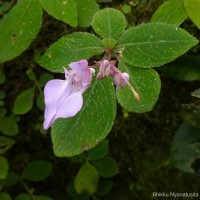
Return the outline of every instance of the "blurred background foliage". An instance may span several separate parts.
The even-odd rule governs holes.
[[[159,73],[162,80],[161,94],[157,103],[151,112],[141,114],[129,113],[118,105],[118,113],[113,127],[107,139],[103,141],[93,149],[71,158],[56,158],[53,153],[50,135],[42,129],[44,104],[42,91],[46,82],[54,77],[63,77],[59,74],[53,74],[43,69],[37,64],[40,54],[52,43],[65,34],[77,31],[92,31],[87,27],[71,27],[65,23],[57,20],[44,12],[42,26],[38,35],[29,48],[16,58],[0,65],[0,155],[0,200],[7,200],[11,199],[22,200],[35,199],[39,200],[90,199],[128,200],[137,199],[150,199],[153,192],[198,192],[200,183],[199,170],[200,164],[199,160],[200,156],[200,97],[199,86],[200,72],[199,45],[193,48],[189,53],[160,68]],[[100,8],[111,7],[121,10],[126,16],[130,26],[157,20],[159,15],[152,17],[156,10],[165,2],[165,8],[167,3],[163,0],[123,0],[98,0]],[[180,26],[200,40],[199,30],[193,17],[189,18],[184,16],[184,21]],[[13,0],[9,1],[0,1],[0,17],[4,16],[14,6],[17,1]]]

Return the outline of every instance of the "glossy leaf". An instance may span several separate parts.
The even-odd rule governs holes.
[[[22,177],[34,182],[41,181],[47,178],[51,172],[52,170],[52,164],[46,161],[42,160],[37,160],[33,161],[26,166],[23,172]]]
[[[200,17],[199,13],[200,7],[200,0],[184,0],[184,4],[187,12],[190,18],[196,26],[200,29]]]
[[[6,153],[5,152],[9,149],[10,149],[15,142],[15,141],[11,139],[8,137],[0,136],[0,154]]]
[[[119,11],[115,9],[111,8],[106,8],[104,9],[99,11],[95,14],[92,22],[92,26],[94,30],[96,33],[104,38],[116,38],[122,34],[126,28],[127,22],[124,15]]]
[[[102,158],[108,154],[109,142],[108,140],[104,140],[102,141],[96,146],[92,149],[88,151],[87,152],[88,155],[91,160],[96,160]]]
[[[3,179],[5,179],[8,173],[9,165],[7,159],[4,157],[0,156],[0,180]]]
[[[49,0],[47,1],[43,0],[39,0],[40,3],[43,8],[46,11],[55,18],[69,24],[70,25],[74,27],[78,26],[77,25],[77,17],[78,13],[77,12],[75,0]]]
[[[80,169],[75,178],[75,188],[78,194],[79,192],[80,194],[84,192],[90,195],[95,193],[97,189],[98,183],[99,175],[96,169],[93,165],[88,162],[86,162]]]
[[[14,103],[13,113],[14,112],[16,114],[21,114],[21,115],[26,113],[30,111],[32,109],[33,103],[34,93],[35,89],[34,87],[26,90],[25,90],[18,95]]]
[[[22,0],[17,3],[8,14],[6,14],[0,22],[0,63],[2,63],[12,59],[19,55],[25,50],[26,50],[33,40],[37,35],[39,31],[41,26],[42,16],[42,12],[39,4],[37,0]]]
[[[115,51],[123,50],[122,55],[126,63],[139,67],[145,67],[143,68],[151,67],[155,67],[160,66],[175,59],[186,52],[192,47],[197,44],[197,40],[187,32],[183,29],[177,27],[173,25],[160,23],[150,23],[128,29],[119,39],[118,44]]]
[[[115,160],[109,157],[107,157],[97,160],[93,161],[94,166],[95,166],[98,171],[100,175],[100,176],[105,177],[111,177],[117,175],[119,172],[118,166]]]
[[[160,71],[166,75],[174,79],[185,81],[191,81],[200,80],[200,57],[196,56],[185,55],[175,60],[175,61],[165,65],[158,69]]]
[[[151,19],[151,22],[162,22],[172,24],[174,24],[178,26],[187,18],[187,14],[185,9],[183,0],[168,0],[163,3],[153,15]]]
[[[78,33],[74,33],[63,37],[51,46],[40,60],[40,64],[45,68],[51,71],[57,72],[61,72],[63,71],[63,67],[68,67],[68,64],[72,62],[78,61],[82,59],[88,59],[93,56],[96,55],[103,53],[103,49],[101,41],[95,36],[91,34],[87,33],[79,32]]]
[[[128,73],[130,77],[130,83],[140,96],[140,100],[139,101],[134,97],[133,93],[128,86],[128,85],[124,88],[117,88],[117,97],[118,101],[122,107],[129,111],[140,113],[147,112],[151,110],[155,104],[159,96],[161,84],[159,76],[155,70],[151,69],[146,69],[138,68],[128,65],[120,64],[119,68],[120,70]]]
[[[83,106],[81,110],[75,117],[64,119],[59,119],[53,124],[51,133],[54,151],[55,155],[60,157],[69,156],[73,156],[78,154],[93,147],[106,137],[112,127],[116,112],[116,102],[114,90],[114,87],[111,82],[111,79],[105,79],[101,81],[94,79],[93,83],[89,88],[84,95],[84,102]]]
[[[81,27],[87,27],[91,26],[91,23],[94,15],[99,9],[98,5],[95,0],[77,0],[75,1],[76,3],[78,15],[78,25]]]
[[[0,130],[4,135],[13,136],[17,134],[18,134],[19,131],[17,122],[16,121],[16,120],[10,117],[2,117],[4,118],[0,118]]]

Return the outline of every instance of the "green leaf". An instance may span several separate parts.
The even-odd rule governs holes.
[[[103,158],[98,160],[92,161],[93,165],[95,166],[98,171],[100,175],[100,176],[105,177],[112,177],[118,174],[119,172],[118,166],[115,160],[109,157],[105,157]]]
[[[79,154],[75,156],[70,157],[68,158],[71,162],[78,163],[82,163],[86,160],[86,156],[85,153],[80,153],[82,154]]]
[[[32,199],[30,195],[23,193],[19,194],[15,199],[16,200],[31,200]]]
[[[12,172],[9,172],[6,177],[6,178],[3,182],[3,184],[8,186],[12,186],[16,184],[18,182],[19,178],[16,173]]]
[[[78,25],[81,27],[87,27],[91,26],[91,23],[94,15],[99,9],[98,5],[95,0],[77,0],[75,1],[76,3],[78,15]]]
[[[92,149],[88,151],[87,152],[88,155],[91,160],[96,160],[102,158],[108,154],[109,142],[108,140],[104,140],[102,141],[96,146]]]
[[[200,158],[200,142],[198,142],[196,143],[188,144],[188,145],[182,148],[181,148],[177,151],[172,154],[171,159],[170,158],[172,164],[176,167],[185,172],[192,173],[194,173],[194,170],[191,166],[195,160]]]
[[[18,95],[14,103],[13,113],[14,112],[16,114],[21,114],[21,115],[26,113],[30,111],[31,110],[33,105],[33,101],[34,95],[35,87],[25,90]]]
[[[0,107],[0,118],[4,117],[6,115],[7,111],[4,107]]]
[[[59,119],[53,124],[51,133],[54,151],[55,155],[59,157],[69,156],[73,156],[78,154],[93,147],[106,137],[110,130],[111,130],[116,113],[116,102],[114,88],[112,84],[111,79],[105,79],[101,81],[94,79],[92,84],[84,95],[84,102],[83,106],[81,110],[75,117],[64,119]]]
[[[111,189],[113,185],[113,181],[101,178],[99,181],[99,183],[97,193],[99,195],[106,195]]]
[[[11,200],[11,199],[10,195],[4,192],[0,192],[0,200]]]
[[[34,161],[33,161],[26,166],[23,172],[22,177],[34,182],[41,181],[47,178],[51,172],[52,170],[52,164],[46,161],[42,160],[36,160]]]
[[[172,143],[171,150],[173,152],[174,152],[180,149],[185,147],[189,144],[194,143],[200,140],[200,128],[196,128],[190,124],[185,122],[181,124],[181,125],[176,132]]]
[[[97,189],[98,183],[99,175],[95,167],[88,162],[86,162],[80,169],[75,178],[75,188],[78,193],[83,193],[85,192],[89,194],[90,195],[95,193]]]
[[[44,9],[51,15],[57,19],[69,24],[70,25],[74,27],[78,26],[77,25],[77,13],[76,4],[74,0],[49,0],[47,1],[43,0],[39,0],[40,3],[43,8]]]
[[[36,103],[39,109],[44,110],[45,106],[44,101],[44,94],[42,93],[40,93],[37,97]]]
[[[41,26],[42,16],[42,11],[39,4],[37,0],[22,0],[17,3],[15,7],[13,7],[11,11],[7,14],[4,17],[0,22],[0,47],[1,45],[0,52],[0,63],[2,63],[12,59],[19,55],[25,50],[26,50],[33,40],[37,35],[39,31]]]
[[[6,80],[5,75],[1,69],[0,72],[0,84],[3,84],[5,81]]]
[[[184,0],[184,5],[188,14],[190,18],[196,26],[200,29],[200,17],[199,13],[200,7],[200,0],[192,0],[194,1],[188,0]]]
[[[200,98],[200,88],[199,88],[195,90],[191,93],[192,96],[195,97]]]
[[[130,77],[130,83],[140,96],[140,100],[139,101],[134,97],[133,93],[129,87],[128,85],[124,88],[117,88],[117,97],[118,101],[122,107],[129,111],[134,112],[141,113],[151,111],[159,96],[161,84],[159,76],[155,70],[151,69],[147,69],[137,68],[129,65],[119,64],[119,69],[128,73]]]
[[[37,200],[54,200],[50,197],[46,196],[40,196],[42,195],[38,196],[34,199]]]
[[[122,55],[124,59],[128,64],[133,65],[139,67],[154,67],[162,65],[173,60],[188,51],[192,47],[197,44],[197,40],[187,32],[183,29],[177,27],[173,25],[160,23],[150,23],[146,24],[131,28],[130,28],[119,38],[118,45],[116,48],[116,52],[122,49]]]
[[[17,122],[16,121],[16,120],[10,117],[2,117],[4,118],[0,118],[0,130],[4,135],[13,136],[17,134],[18,134],[19,131]]]
[[[191,81],[200,80],[200,57],[194,56],[186,55],[177,59],[173,62],[165,65],[160,68],[159,67],[159,71],[172,78],[178,80],[187,81]]]
[[[124,15],[119,11],[115,9],[111,8],[106,8],[104,9],[99,11],[95,14],[92,22],[92,26],[94,30],[96,33],[104,38],[116,38],[121,35],[124,31],[127,25],[127,22]]]
[[[1,90],[0,91],[0,99],[4,99],[5,97],[5,92]]]
[[[151,22],[162,22],[172,24],[174,24],[178,26],[187,18],[187,14],[185,9],[183,0],[167,0],[169,1],[165,1],[156,11],[153,15],[151,19]]]
[[[28,69],[26,72],[27,75],[30,80],[35,81],[36,81],[36,76],[33,70],[34,69]]]
[[[15,142],[15,141],[7,137],[1,136],[0,137],[0,154],[6,153],[5,152],[9,149],[10,149]]]
[[[7,159],[4,157],[0,156],[0,180],[3,179],[5,179],[8,173],[9,165]]]
[[[40,60],[40,64],[45,68],[51,71],[57,72],[61,72],[63,71],[63,67],[68,67],[68,65],[72,62],[78,61],[82,59],[88,59],[93,56],[96,55],[103,53],[103,49],[101,41],[97,37],[93,35],[88,33],[78,32],[79,33],[74,33],[63,37],[51,46]]]
[[[50,80],[54,78],[54,76],[48,73],[42,73],[40,77],[39,82],[40,87],[44,87],[46,83]]]

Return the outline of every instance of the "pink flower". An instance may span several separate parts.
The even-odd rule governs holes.
[[[100,65],[98,75],[97,73],[97,78],[101,80],[107,76],[110,77],[112,77],[113,81],[113,83],[117,86],[115,87],[119,87],[123,88],[127,85],[128,85],[137,100],[140,100],[140,98],[138,94],[134,89],[130,83],[129,82],[129,74],[125,72],[123,73],[116,67],[115,66],[116,62],[115,61],[111,61],[105,60],[102,62],[97,62],[97,65]]]
[[[92,74],[94,73],[94,69],[88,67],[88,63],[87,60],[82,60],[78,62],[74,62],[69,65],[72,70],[67,71],[64,67],[65,75],[66,80],[55,79],[48,82],[47,83],[44,89],[45,103],[45,112],[44,116],[45,120],[43,126],[43,128],[47,130],[54,122],[57,118],[66,118],[74,116],[81,110],[83,103],[83,99],[82,95],[90,85],[92,80]]]

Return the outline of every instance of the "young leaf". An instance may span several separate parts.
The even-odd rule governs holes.
[[[15,142],[15,141],[7,137],[1,136],[0,137],[0,154],[6,153],[5,152],[9,149],[10,149]]]
[[[40,30],[42,18],[42,12],[39,4],[37,0],[22,0],[17,3],[15,7],[7,14],[4,17],[0,22],[0,63],[2,63],[12,59],[19,55],[29,46]]]
[[[118,101],[122,107],[129,111],[141,113],[150,111],[152,109],[156,102],[159,96],[161,84],[159,76],[155,70],[151,69],[147,69],[137,68],[129,65],[119,64],[119,69],[128,73],[130,77],[130,83],[140,96],[140,100],[139,101],[134,97],[133,93],[127,85],[125,88],[117,88],[117,97]]]
[[[18,95],[14,103],[13,113],[14,112],[16,114],[24,114],[31,110],[33,105],[33,100],[35,88],[34,87],[26,90],[25,90]]]
[[[19,131],[17,121],[10,117],[2,117],[4,118],[0,118],[0,130],[4,135],[13,136],[17,134],[18,134]]]
[[[178,26],[187,18],[187,14],[185,9],[183,0],[168,0],[163,3],[153,15],[151,19],[151,22],[162,22],[170,24],[174,24]]]
[[[98,183],[99,175],[96,169],[93,165],[88,162],[86,162],[80,169],[75,178],[75,188],[78,193],[82,193],[85,192],[90,195],[95,193],[97,189]]]
[[[51,172],[52,170],[52,164],[46,161],[42,160],[36,160],[34,161],[33,161],[26,166],[23,172],[22,177],[34,182],[41,181],[47,178]]]
[[[43,8],[44,9],[51,15],[57,19],[69,24],[70,25],[74,27],[78,26],[77,25],[77,12],[75,0],[58,0],[60,1],[54,0],[50,0],[46,1],[42,0],[39,0],[40,3]]]
[[[189,16],[195,25],[200,29],[200,17],[199,13],[200,7],[200,1],[198,0],[192,0],[194,1],[188,0],[184,0],[184,5]]]
[[[139,67],[153,67],[160,66],[175,59],[186,52],[192,47],[197,44],[198,41],[196,39],[183,29],[177,27],[173,25],[160,23],[151,23],[147,24],[141,25],[137,27],[130,28],[119,38],[118,45],[116,48],[116,52],[122,49],[122,55],[126,63]]]
[[[108,140],[104,140],[102,141],[96,146],[92,149],[91,149],[88,151],[87,152],[88,155],[91,160],[97,160],[101,158],[102,158],[108,154],[109,142]]]
[[[51,71],[58,72],[59,72],[63,71],[63,67],[68,67],[68,64],[72,62],[78,61],[82,59],[88,59],[93,56],[96,55],[103,53],[103,48],[100,39],[93,35],[88,33],[78,32],[79,33],[74,33],[63,37],[51,46],[40,60],[40,64],[45,68]]]
[[[127,22],[124,15],[119,11],[115,9],[111,8],[106,8],[104,9],[99,11],[95,14],[92,22],[92,26],[94,30],[96,33],[104,38],[116,38],[122,34],[126,28]]]
[[[95,0],[77,0],[75,1],[76,3],[78,15],[78,25],[81,27],[87,27],[91,26],[91,23],[94,15],[99,9],[98,5]]]
[[[84,95],[84,103],[83,107],[79,113],[75,117],[64,119],[59,119],[53,124],[51,133],[54,151],[55,155],[59,157],[69,156],[73,156],[78,154],[93,147],[106,137],[112,127],[116,112],[116,102],[114,88],[112,84],[111,79],[105,79],[101,81],[95,79],[92,84]]]
[[[0,156],[0,180],[3,179],[5,179],[8,173],[9,165],[7,159],[4,157]]]
[[[159,70],[160,71],[166,75],[174,79],[185,81],[191,81],[200,80],[200,57],[196,56],[185,55],[175,60],[174,62],[166,64],[167,65],[162,66]]]
[[[96,160],[92,162],[98,171],[100,175],[100,176],[105,177],[110,177],[114,176],[119,173],[119,171],[118,166],[115,160],[109,157],[104,157],[104,158],[97,160]]]

